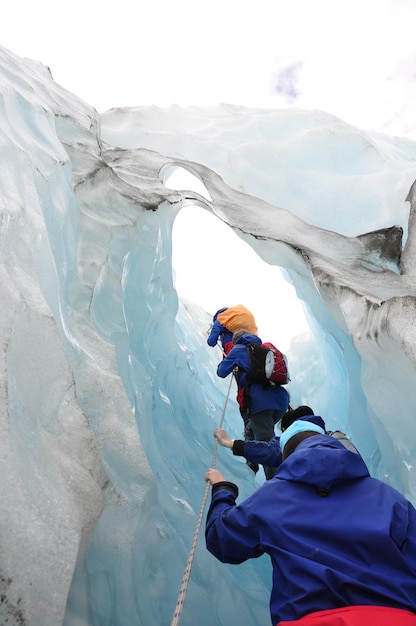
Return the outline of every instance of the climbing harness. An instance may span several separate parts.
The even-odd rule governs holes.
[[[188,556],[175,608],[173,617],[171,622],[171,626],[178,626],[182,612],[189,581],[192,565],[203,517],[204,512],[208,496],[210,484],[207,482],[197,522],[191,547]],[[221,428],[223,423],[224,417],[233,379],[233,376],[230,377],[230,382],[221,417],[218,428]],[[216,439],[215,442],[211,467],[215,469],[218,443]]]

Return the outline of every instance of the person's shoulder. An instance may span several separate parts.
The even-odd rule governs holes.
[[[357,453],[358,455],[358,451],[356,447],[345,433],[339,430],[334,430],[336,431],[327,431],[327,435],[329,435],[344,445],[344,447],[351,451]]]
[[[247,345],[251,343],[261,344],[262,342],[260,338],[257,335],[249,333],[246,333],[239,338],[236,344],[237,345]]]
[[[228,357],[232,357],[236,355],[241,353],[242,351],[246,352],[246,346],[242,344],[234,344],[229,352],[227,353],[226,358]]]

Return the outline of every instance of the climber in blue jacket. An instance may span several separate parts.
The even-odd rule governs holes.
[[[214,432],[214,436],[221,446],[231,449],[234,456],[243,456],[250,464],[261,464],[265,466],[279,467],[282,461],[282,454],[280,446],[280,436],[275,436],[269,441],[246,440],[248,441],[230,439],[225,430],[221,428],[217,428]],[[303,405],[293,409],[289,409],[283,416],[280,423],[280,427],[283,433],[296,419],[301,419],[305,421],[309,421],[323,428],[326,434],[330,435],[341,441],[346,448],[358,454],[358,450],[349,439],[346,434],[340,431],[327,431],[325,423],[321,416],[315,415],[312,409],[309,406]]]
[[[247,348],[248,343],[262,344],[261,339],[256,335],[247,333],[244,329],[233,334],[234,346],[224,359],[218,364],[217,373],[219,377],[224,378],[233,372],[237,382],[238,390],[237,399],[245,424],[245,440],[270,441],[275,435],[275,426],[288,409],[290,397],[288,391],[282,386],[265,386],[260,383],[248,384],[247,375],[251,368],[250,359]],[[266,479],[272,478],[276,470],[275,466],[263,465]],[[256,471],[255,463],[252,468]]]
[[[270,609],[273,626],[288,626],[298,619],[300,625],[348,625],[385,626],[395,624],[402,626],[416,626],[416,510],[408,500],[392,487],[371,477],[361,456],[350,451],[332,436],[325,435],[321,427],[308,421],[297,420],[282,434],[280,442],[284,460],[273,477],[237,506],[238,489],[236,485],[226,481],[219,471],[211,468],[204,477],[212,486],[212,499],[206,522],[206,547],[220,562],[236,564],[268,553],[272,561],[273,573]]]
[[[219,341],[223,352],[223,359],[232,349],[234,344],[233,339],[234,332],[240,329],[243,323],[246,333],[248,328],[252,329],[252,332],[257,332],[257,328],[253,314],[243,305],[237,305],[233,307],[224,307],[218,310],[213,317],[213,321],[210,332],[207,339],[207,343],[212,347],[216,346]],[[254,438],[249,422],[249,413],[240,401],[239,406],[241,416],[244,422],[245,438]],[[256,473],[259,468],[258,464],[253,464],[247,461],[247,465]],[[238,376],[236,371],[234,375],[238,388]]]

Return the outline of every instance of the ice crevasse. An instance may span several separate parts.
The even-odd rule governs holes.
[[[205,487],[202,477],[211,463],[214,431],[228,395],[229,382],[218,379],[215,372],[220,353],[205,344],[212,312],[178,298],[172,272],[172,226],[181,208],[199,206],[226,224],[267,263],[281,267],[307,309],[312,334],[294,339],[288,354],[292,381],[289,386],[294,403],[316,406],[331,428],[342,428],[355,442],[374,476],[383,479],[416,503],[415,265],[415,214],[416,142],[363,131],[320,111],[250,109],[234,106],[112,109],[102,115],[54,81],[47,67],[0,48],[0,238],[1,428],[0,587],[0,623],[36,626],[150,626],[170,623]],[[199,541],[181,622],[185,625],[259,624],[269,622],[270,565],[265,557],[236,567],[219,564]],[[222,450],[216,466],[239,485],[242,498],[257,486],[245,465]],[[197,179],[204,191],[168,188],[165,180],[172,168],[183,168]],[[231,393],[224,422],[231,437],[240,437],[241,420]]]

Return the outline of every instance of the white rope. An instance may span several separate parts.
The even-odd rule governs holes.
[[[208,496],[210,484],[207,482],[200,511],[197,522],[191,547],[189,553],[182,580],[171,624],[171,626],[178,626],[181,616],[184,603],[189,582],[192,565],[199,535],[205,508]],[[218,427],[221,428],[223,423],[224,417],[233,379],[233,376],[230,377],[230,382],[224,406],[219,425]],[[218,444],[217,440],[215,440],[212,463],[211,467],[215,468]]]

